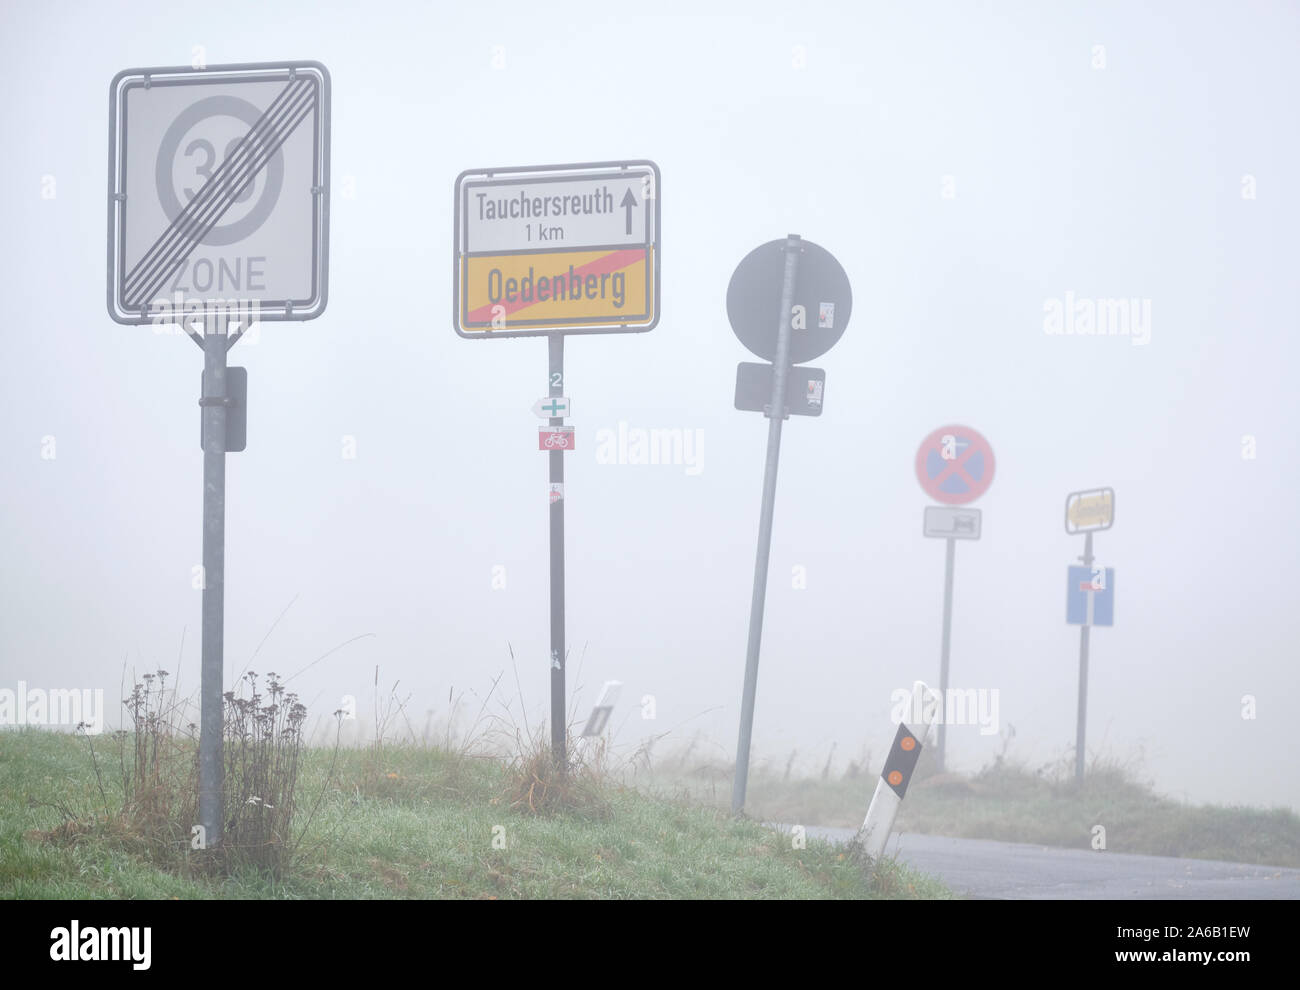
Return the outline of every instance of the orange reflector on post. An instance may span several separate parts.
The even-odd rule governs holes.
[[[910,778],[918,760],[922,746],[920,740],[912,734],[905,724],[900,722],[895,739],[884,765],[881,776],[900,798],[904,797]]]

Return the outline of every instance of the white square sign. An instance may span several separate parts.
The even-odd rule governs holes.
[[[327,300],[327,278],[330,79],[325,67],[312,61],[263,64],[126,70],[115,77],[110,87],[109,264],[108,309],[118,323],[190,324],[196,315],[238,311],[249,320],[306,320],[322,314]]]

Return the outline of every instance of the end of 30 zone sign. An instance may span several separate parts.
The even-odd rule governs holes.
[[[659,235],[659,170],[652,161],[637,161],[464,171],[456,181],[454,326],[463,337],[512,337],[567,333],[642,332],[653,328],[658,321],[660,248]]]

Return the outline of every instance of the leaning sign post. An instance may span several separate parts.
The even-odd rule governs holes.
[[[851,314],[852,298],[848,277],[839,262],[827,250],[792,233],[786,239],[767,242],[750,252],[734,271],[727,293],[727,313],[735,334],[748,349],[771,364],[742,363],[738,366],[735,399],[736,409],[762,412],[770,418],[743,688],[732,803],[733,814],[743,810],[747,783],[782,423],[790,415],[821,415],[825,375],[821,369],[796,367],[828,351],[841,338]]]
[[[225,453],[245,449],[247,370],[227,365],[227,351],[250,326],[265,321],[308,320],[324,312],[327,294],[330,79],[324,66],[314,61],[137,69],[120,72],[110,84],[107,310],[116,323],[182,328],[205,352],[199,401],[204,460],[199,778],[197,847],[219,845],[223,821],[222,707],[224,624]]]
[[[1080,644],[1076,736],[1075,780],[1080,782],[1084,779],[1088,665],[1091,626],[1113,626],[1114,608],[1114,570],[1110,568],[1094,568],[1093,533],[1112,527],[1114,511],[1114,491],[1111,487],[1069,493],[1065,506],[1065,528],[1068,535],[1085,534],[1084,553],[1078,558],[1084,566],[1067,566],[1067,623],[1080,626]]]
[[[953,425],[933,430],[922,442],[917,452],[915,464],[917,478],[925,492],[944,506],[925,506],[923,518],[924,537],[945,538],[946,546],[939,696],[946,706],[948,697],[952,602],[956,539],[978,540],[981,534],[982,514],[980,509],[964,506],[986,492],[993,478],[995,463],[991,446],[983,436],[969,427]],[[940,771],[944,769],[946,746],[946,717],[938,720],[936,764]]]
[[[574,427],[563,422],[572,409],[564,388],[563,351],[565,335],[649,331],[658,323],[660,294],[659,169],[649,160],[467,170],[455,180],[453,324],[460,337],[482,339],[545,336],[548,342],[548,393],[533,404],[533,412],[548,422],[539,429],[538,449],[549,453],[551,744],[556,764],[566,766],[565,663],[564,452],[575,449]]]

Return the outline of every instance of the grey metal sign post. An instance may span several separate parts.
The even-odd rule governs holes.
[[[635,161],[467,170],[455,180],[453,326],[460,337],[483,339],[546,336],[548,349],[548,393],[532,407],[549,425],[539,431],[539,449],[548,451],[550,619],[551,749],[556,766],[567,768],[564,511],[564,453],[574,449],[573,427],[564,425],[571,408],[564,389],[564,338],[567,334],[644,332],[658,324],[660,299],[659,170],[652,161]]]
[[[787,386],[793,363],[810,360],[829,349],[842,336],[851,312],[851,292],[846,274],[832,254],[792,233],[783,241],[768,242],[749,254],[736,269],[727,293],[728,317],[740,341],[761,357],[772,361],[771,390],[764,413],[769,419],[769,426],[743,686],[732,803],[733,814],[744,808],[748,775],[782,425],[789,413],[791,400]],[[737,408],[752,408],[745,400],[749,375],[746,364],[738,369]],[[816,393],[815,413],[820,415],[824,372],[805,377]],[[779,298],[773,298],[769,289],[779,284]]]
[[[1083,623],[1080,630],[1080,639],[1076,737],[1075,780],[1081,783],[1085,775],[1087,690],[1088,666],[1091,624]],[[1080,559],[1086,568],[1091,569],[1093,563],[1092,542],[1092,532],[1088,531],[1085,536],[1084,552]]]
[[[799,236],[791,234],[786,241],[780,305],[777,317],[777,346],[774,361],[773,385],[768,409],[769,427],[762,492],[757,550],[748,634],[732,804],[733,813],[738,813],[744,806],[747,784],[758,668],[769,561],[771,535],[782,425],[785,417],[786,380],[789,368],[790,316],[799,257]]]
[[[995,464],[991,446],[983,436],[967,426],[950,425],[936,429],[924,438],[918,450],[915,464],[918,481],[927,494],[946,505],[925,507],[923,521],[923,532],[926,537],[945,538],[946,544],[941,644],[939,696],[946,710],[949,685],[952,607],[955,561],[955,540],[960,539],[980,539],[983,515],[980,510],[963,506],[984,493],[992,482]],[[946,718],[939,718],[935,763],[942,772],[946,759]]]
[[[330,77],[317,62],[272,63],[133,69],[119,73],[111,82],[108,202],[108,312],[117,323],[180,328],[204,350],[200,398],[203,461],[202,600],[198,821],[198,846],[211,849],[221,843],[224,818],[223,753],[225,454],[245,449],[247,378],[244,368],[227,366],[227,350],[252,326],[266,321],[309,320],[324,312],[327,290]]]
[[[1093,562],[1093,533],[1113,526],[1114,492],[1110,487],[1069,493],[1065,507],[1065,527],[1067,534],[1085,533],[1084,553],[1079,558],[1088,577],[1087,590],[1075,586],[1073,579],[1080,577],[1075,567],[1071,569],[1067,591],[1067,622],[1079,621],[1080,638],[1076,733],[1075,780],[1080,784],[1085,777],[1087,692],[1090,637],[1092,624],[1109,625],[1113,622],[1113,572],[1106,572],[1112,579],[1104,582],[1100,590],[1108,593],[1107,603],[1110,608],[1098,617],[1094,604],[1092,586]],[[1080,596],[1082,600],[1082,609],[1074,607]]]
[[[227,393],[227,326],[204,329],[204,368],[200,404],[202,408],[203,490],[202,589],[199,786],[198,805],[199,823],[205,831],[204,841],[212,848],[221,842],[224,819],[223,712],[224,648],[224,597]]]
[[[565,670],[566,662],[564,507],[563,489],[565,449],[551,449],[548,454],[551,491],[560,493],[549,502],[550,601],[551,742],[553,758],[558,766],[567,765],[565,704],[566,698]],[[549,397],[562,397],[564,392],[564,373],[563,366],[564,334],[557,333],[547,337]],[[557,416],[548,420],[552,427],[564,424],[564,417]]]

